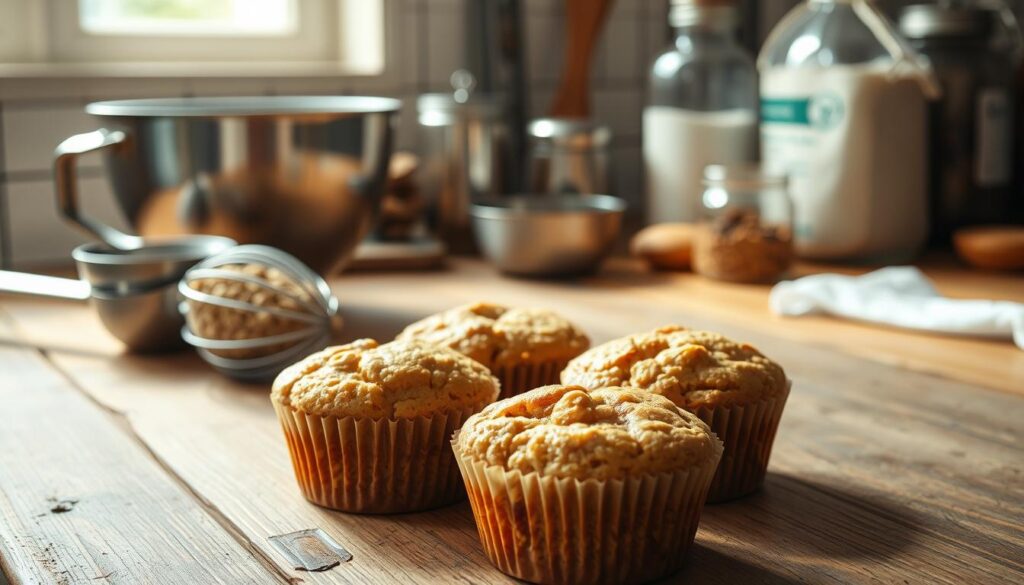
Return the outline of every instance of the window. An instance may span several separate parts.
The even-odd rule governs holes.
[[[78,18],[81,30],[92,35],[153,35],[214,36],[282,36],[294,33],[297,28],[297,8],[295,0],[79,0]]]
[[[0,0],[0,63],[37,64],[71,70],[112,71],[137,75],[233,73],[270,74],[380,74],[384,64],[384,0]]]

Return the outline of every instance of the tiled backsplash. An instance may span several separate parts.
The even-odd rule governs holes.
[[[404,106],[398,122],[398,148],[415,150],[418,144],[414,102],[418,93],[446,90],[450,73],[460,65],[461,48],[462,2],[477,0],[387,0],[387,32],[393,35],[388,57],[392,72],[380,79],[310,78],[242,79],[121,79],[102,84],[66,80],[11,82],[0,91],[0,252],[4,266],[25,266],[67,261],[70,249],[84,238],[58,218],[52,190],[51,169],[52,149],[67,135],[96,128],[96,123],[81,111],[85,102],[106,98],[185,95],[374,93],[402,98]],[[594,65],[592,94],[594,115],[614,129],[613,166],[615,193],[634,203],[641,202],[640,112],[645,99],[645,80],[650,62],[667,45],[666,0],[617,0],[607,23]],[[565,23],[561,0],[524,0],[525,53],[530,92],[528,106],[530,117],[546,113],[560,73]],[[83,159],[81,177],[84,206],[97,216],[113,221],[120,221],[97,157]],[[760,5],[760,37],[795,0],[746,0]]]

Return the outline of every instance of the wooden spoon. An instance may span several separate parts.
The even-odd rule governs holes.
[[[554,117],[585,118],[590,116],[589,83],[591,61],[605,20],[612,4],[612,0],[566,0],[566,36],[565,59],[560,85],[552,105],[550,114]]]

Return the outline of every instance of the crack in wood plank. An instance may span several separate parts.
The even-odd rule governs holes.
[[[72,376],[59,364],[47,358],[45,350],[40,352],[63,379],[81,395],[106,413],[110,419],[126,433],[176,484],[187,492],[203,510],[242,546],[252,554],[262,565],[273,573],[283,583],[294,584],[304,581],[300,577],[289,575],[287,570],[276,563],[249,539],[243,531],[223,513],[218,507],[196,490],[187,482],[137,434],[126,411],[120,410],[102,402],[79,386]]]

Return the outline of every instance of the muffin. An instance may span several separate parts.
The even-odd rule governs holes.
[[[569,361],[589,348],[589,338],[570,322],[551,311],[525,308],[511,308],[485,303],[463,305],[429,317],[408,326],[397,339],[420,339],[452,348],[487,366],[501,382],[501,397],[507,397],[541,386],[559,382],[559,374]]]
[[[728,500],[754,492],[762,486],[779,421],[788,395],[790,385],[782,368],[749,345],[737,343],[715,333],[689,330],[679,326],[668,326],[646,333],[618,339],[596,347],[573,360],[561,375],[563,383],[576,384],[593,389],[621,385],[635,387],[665,396],[677,405],[699,416],[724,443],[724,454],[709,493],[709,501],[716,502]]]
[[[349,512],[372,513],[395,513],[428,509],[451,503],[463,495],[462,485],[448,444],[451,437],[467,417],[497,399],[499,382],[480,364],[452,350],[413,340],[381,344],[369,338],[341,346],[329,347],[285,369],[274,381],[271,398],[282,425],[298,483],[305,497],[315,504]]]
[[[629,583],[653,580],[680,568],[692,543],[709,486],[723,449],[720,442],[703,422],[663,397],[630,388],[607,388],[590,391],[578,386],[549,385],[497,402],[469,418],[452,443],[486,555],[503,573],[536,583]]]

